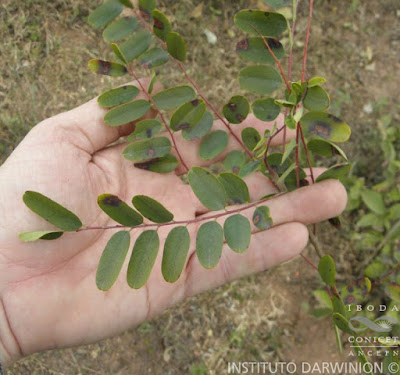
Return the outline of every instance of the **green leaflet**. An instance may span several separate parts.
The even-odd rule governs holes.
[[[222,254],[223,242],[223,230],[220,224],[215,221],[211,221],[205,223],[201,225],[197,233],[196,242],[196,253],[199,261],[202,266],[207,269],[211,269],[215,267],[218,263],[220,259]]]
[[[232,250],[238,253],[242,253],[246,251],[250,244],[251,236],[251,227],[248,219],[243,216],[239,214],[235,214],[227,219],[224,224],[224,233],[227,243]]]
[[[350,164],[338,164],[333,166],[327,170],[317,177],[316,182],[320,182],[324,180],[331,179],[339,179],[344,176],[348,174],[350,172],[352,165]]]
[[[158,67],[168,62],[169,58],[168,54],[161,48],[157,47],[155,47],[142,54],[140,57],[140,62],[145,68],[150,69]]]
[[[168,282],[172,283],[176,282],[179,278],[182,272],[186,262],[187,257],[190,247],[190,236],[187,228],[183,226],[173,228],[170,233],[169,233],[165,242],[163,255],[162,262],[162,272],[164,279]]]
[[[143,223],[143,217],[130,207],[118,197],[114,195],[110,194],[103,194],[98,197],[98,204],[101,209],[112,219],[118,223],[122,225],[130,227],[134,227],[139,225]]]
[[[172,213],[165,208],[162,204],[151,198],[147,196],[143,195],[138,195],[132,198],[132,202],[135,208],[145,217],[153,222],[158,223],[164,223],[172,221],[174,217]]]
[[[238,176],[232,173],[224,172],[219,175],[218,178],[225,190],[227,197],[227,203],[230,205],[238,204],[242,204],[250,202],[250,197],[248,188],[245,182]]]
[[[240,124],[246,119],[248,115],[250,110],[250,106],[248,100],[243,96],[233,96],[229,101],[223,108],[223,113],[225,117],[230,123],[235,124]]]
[[[149,160],[166,156],[171,150],[171,143],[169,139],[165,137],[157,137],[155,138],[147,139],[135,142],[129,145],[123,150],[123,154],[126,159],[132,161],[141,162]]]
[[[123,8],[122,4],[118,1],[114,0],[111,0],[106,2],[91,13],[88,18],[88,22],[94,29],[100,28],[105,26],[115,18],[122,12]]]
[[[105,123],[110,126],[119,126],[127,124],[140,118],[146,114],[150,108],[149,102],[143,99],[140,99],[135,101],[124,104],[114,108],[107,112],[104,118]]]
[[[203,116],[200,121],[190,128],[182,130],[182,137],[186,140],[191,141],[202,138],[204,136],[210,131],[213,125],[213,119],[214,121],[213,115],[209,112],[205,112]]]
[[[113,235],[108,242],[104,250],[100,259],[96,274],[96,284],[99,289],[105,291],[109,290],[113,286],[119,275],[126,257],[130,244],[130,233],[126,231],[121,231],[114,234]]]
[[[156,260],[160,244],[158,233],[153,230],[148,230],[141,233],[137,239],[133,248],[127,271],[127,281],[129,286],[135,289],[139,289],[145,285],[149,277]]]
[[[224,167],[226,171],[231,172],[237,174],[239,173],[241,167],[245,164],[246,160],[246,156],[244,152],[242,151],[236,150],[232,150],[226,157],[224,161]]]
[[[73,213],[64,207],[52,200],[41,194],[37,192],[31,191],[26,191],[23,196],[23,200],[26,206],[32,211],[47,221],[51,224],[65,231],[75,231],[79,229],[82,225],[82,223],[78,217]]]
[[[186,44],[184,40],[180,34],[175,32],[170,32],[167,37],[167,40],[166,40],[168,52],[172,57],[182,62],[186,60],[187,50]]]
[[[118,45],[114,43],[110,43],[112,44],[110,45],[113,51],[115,56],[116,56],[119,61],[123,62],[123,64],[127,65],[128,63],[127,59],[126,58]]]
[[[174,156],[169,154],[167,156],[140,163],[136,163],[133,165],[137,168],[147,170],[152,172],[161,173],[168,173],[172,172],[177,168],[179,164],[177,158]]]
[[[332,257],[328,255],[324,255],[320,260],[318,266],[318,271],[324,283],[331,287],[335,287],[336,268],[335,263]]]
[[[316,77],[311,78],[308,82],[308,85],[307,85],[309,88],[322,84],[326,82],[326,80],[325,78],[316,76]]]
[[[131,142],[137,139],[144,139],[151,138],[155,135],[159,133],[162,128],[162,127],[161,123],[157,120],[153,119],[146,119],[141,121],[140,121],[135,124],[135,130],[128,137],[126,141]]]
[[[228,145],[228,135],[226,131],[220,130],[215,130],[204,137],[200,145],[199,156],[204,160],[211,160],[218,156]]]
[[[139,0],[139,7],[140,13],[143,19],[147,22],[153,21],[152,20],[152,14],[155,9],[156,5],[156,0]]]
[[[255,117],[263,121],[271,121],[275,120],[278,116],[280,112],[280,106],[275,103],[275,99],[271,98],[262,98],[254,101],[252,107]]]
[[[246,60],[256,63],[269,64],[274,64],[275,60],[267,48],[263,39],[259,37],[250,37],[242,40],[238,42],[236,47],[236,51],[239,57]],[[284,50],[282,44],[278,40],[271,38],[267,38],[266,40],[269,46],[274,53],[277,58],[280,59],[284,56]]]
[[[97,100],[100,106],[104,108],[108,108],[124,104],[130,101],[136,97],[139,93],[139,89],[134,86],[123,86],[118,88],[110,90],[106,92],[99,96]]]
[[[261,168],[262,160],[252,160],[242,166],[239,171],[239,176],[242,178],[244,178],[250,175]]]
[[[114,22],[107,26],[107,27],[103,32],[103,39],[107,42],[111,43],[112,42],[116,42],[121,40],[135,31],[138,25],[137,19],[132,17],[123,17]]]
[[[339,155],[343,157],[346,161],[348,160],[346,155],[342,149],[340,147],[333,143],[322,139],[315,138],[315,139],[310,140],[307,144],[308,149],[314,153],[320,155],[327,157],[332,157],[336,155]]]
[[[39,240],[39,239],[44,240],[54,240],[60,238],[64,233],[65,232],[55,231],[35,231],[33,232],[25,232],[19,233],[19,237],[21,241],[26,242],[33,242]]]
[[[171,119],[170,126],[172,130],[177,131],[185,129],[189,129],[196,125],[203,117],[205,112],[206,108],[205,104],[203,100],[195,99],[188,103],[184,104],[176,110]]]
[[[304,130],[306,136],[313,137],[319,137],[328,140],[332,142],[346,142],[349,138],[351,134],[351,130],[349,126],[344,122],[338,118],[325,112],[317,112],[311,111],[304,115],[301,119],[301,124]]]
[[[308,89],[306,95],[304,99],[304,107],[309,110],[314,111],[321,111],[325,110],[329,107],[330,103],[330,99],[328,94],[322,87],[318,86],[314,86]]]
[[[385,214],[386,209],[382,194],[374,191],[372,190],[364,190],[361,192],[361,196],[363,201],[367,206],[370,210],[379,215],[381,215]]]
[[[221,210],[225,208],[227,198],[224,187],[222,185],[216,177],[212,173],[205,169],[198,167],[194,167],[189,170],[188,177],[189,183],[192,189],[196,196],[205,207],[213,211]]]
[[[251,34],[256,34],[260,33],[264,36],[274,36],[276,37],[280,35],[286,30],[287,26],[287,22],[284,16],[278,13],[269,12],[265,12],[260,10],[242,10],[235,15],[234,21],[236,26],[241,30],[246,33]]]
[[[117,0],[126,7],[133,9],[133,6],[130,0]]]
[[[164,41],[166,41],[168,35],[171,31],[172,30],[170,22],[167,17],[163,13],[156,9],[157,10],[154,10],[152,14],[154,23],[153,28],[154,33],[156,36]]]
[[[280,88],[282,85],[282,80],[280,74],[271,66],[250,66],[242,69],[239,74],[239,83],[242,89],[254,92],[263,95],[268,95]]]
[[[259,206],[261,207],[257,207],[253,215],[253,223],[258,229],[262,231],[271,228],[273,224],[273,221],[270,215],[270,212],[269,207],[265,206]]]
[[[272,7],[278,8],[287,6],[292,5],[293,1],[291,0],[262,0],[263,2]]]
[[[176,108],[196,98],[196,94],[194,90],[191,86],[185,86],[179,86],[164,90],[160,92],[153,96],[153,99],[156,105],[159,109],[166,110]]]
[[[336,311],[332,316],[334,324],[341,330],[349,334],[354,335],[355,333],[354,331],[350,329],[349,325],[349,321],[342,315],[340,313],[336,313]]]
[[[245,145],[249,150],[253,150],[260,141],[261,140],[261,136],[260,135],[256,129],[251,127],[246,127],[248,128],[243,129],[241,133],[242,140]]]
[[[138,32],[133,36],[129,39],[120,45],[120,49],[124,57],[126,58],[127,62],[130,62],[137,58],[149,48],[152,39],[152,35],[146,30],[143,30]]]
[[[122,64],[107,61],[95,59],[89,61],[88,66],[91,71],[97,74],[110,76],[117,77],[125,75],[127,73],[127,69]]]

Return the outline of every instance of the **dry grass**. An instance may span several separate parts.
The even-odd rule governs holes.
[[[133,331],[95,345],[69,350],[59,350],[32,356],[15,365],[7,373],[15,375],[82,374],[137,375],[147,374],[184,375],[226,374],[228,361],[250,360],[269,361],[296,359],[309,361],[332,358],[335,351],[334,339],[328,322],[317,322],[303,311],[301,302],[310,301],[312,288],[319,286],[319,281],[299,258],[288,265],[248,278],[194,298]],[[90,3],[82,0],[3,0],[0,6],[0,60],[0,165],[29,129],[44,118],[74,107],[99,93],[111,84],[108,79],[93,76],[86,68],[87,61],[94,56],[108,57],[110,53],[98,34],[92,31],[85,22]],[[382,0],[379,6],[372,2],[344,1],[340,8],[333,2],[319,0],[316,7],[310,54],[310,75],[317,73],[328,78],[327,88],[331,90],[334,111],[350,122],[356,131],[352,141],[346,148],[352,156],[360,159],[358,170],[374,173],[371,156],[365,161],[361,157],[369,147],[363,140],[374,135],[378,113],[367,116],[362,109],[364,104],[386,97],[388,103],[385,109],[399,120],[398,96],[400,37],[398,28],[392,26],[399,23],[399,6],[396,1]],[[201,85],[209,98],[219,106],[239,89],[235,79],[241,62],[237,61],[234,50],[239,34],[232,24],[232,16],[239,7],[257,6],[260,1],[165,0],[160,2],[179,29],[185,34],[189,49],[189,71]],[[345,251],[348,247],[345,237],[333,242],[331,234],[325,236],[328,252],[336,253],[338,247]],[[182,76],[170,66],[163,70],[169,74],[163,80],[164,84],[182,82]],[[216,45],[208,44],[203,33],[206,27],[219,37]],[[188,16],[200,3],[204,3],[202,17],[192,19]],[[306,8],[302,6],[299,32],[304,33]]]

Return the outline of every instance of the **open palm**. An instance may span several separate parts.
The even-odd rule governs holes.
[[[139,169],[122,157],[121,152],[125,145],[114,143],[134,129],[132,125],[116,128],[106,127],[103,122],[104,111],[93,100],[80,107],[44,121],[32,130],[0,169],[0,210],[2,219],[0,223],[0,356],[8,362],[37,351],[58,347],[64,347],[89,343],[114,335],[151,317],[184,298],[248,274],[260,271],[289,259],[298,254],[307,245],[308,233],[305,225],[326,219],[339,214],[346,205],[346,194],[341,184],[336,181],[326,181],[271,200],[269,204],[275,227],[267,231],[254,234],[249,248],[245,254],[237,254],[224,247],[223,256],[218,266],[212,270],[204,270],[198,262],[193,241],[185,269],[179,281],[173,285],[164,281],[161,274],[161,250],[151,276],[145,287],[139,290],[130,289],[125,279],[126,266],[111,291],[103,292],[96,288],[95,279],[97,265],[103,249],[114,230],[92,230],[66,234],[58,241],[41,241],[27,244],[19,241],[17,234],[24,231],[53,229],[50,225],[27,209],[22,202],[22,195],[27,190],[38,191],[70,209],[80,217],[85,226],[115,225],[97,206],[97,196],[104,193],[112,193],[129,203],[133,195],[144,194],[155,198],[174,214],[176,220],[189,220],[207,214],[207,210],[194,196],[189,186],[184,184],[176,173],[161,175]],[[253,202],[274,191],[273,185],[262,175],[255,174],[246,179]],[[185,142],[177,134],[177,144],[187,164],[191,166],[204,164],[197,156],[198,142]],[[234,128],[238,135],[243,128],[250,125],[261,130],[273,126],[249,117],[244,123]],[[168,232],[167,228],[160,228],[159,233],[162,246]],[[188,226],[193,240],[198,224]],[[232,137],[226,152],[238,146]],[[140,229],[132,230],[132,241],[138,236]],[[213,126],[223,128],[217,121]],[[251,216],[251,210],[242,214]],[[282,140],[276,137],[275,144]]]

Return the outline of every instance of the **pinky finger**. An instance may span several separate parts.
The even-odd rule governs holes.
[[[256,233],[252,235],[251,243],[249,249],[243,254],[236,253],[229,249],[228,245],[224,244],[222,256],[217,266],[210,270],[205,269],[201,266],[195,253],[193,253],[188,262],[186,270],[187,274],[185,285],[185,297],[191,296],[251,274],[257,273],[289,260],[299,254],[306,247],[308,240],[308,231],[305,225],[292,222],[275,227],[266,231]]]

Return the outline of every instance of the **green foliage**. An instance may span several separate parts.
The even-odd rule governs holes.
[[[228,245],[234,252],[242,253],[246,251],[250,244],[251,236],[251,227],[248,219],[243,216],[238,214],[232,216],[225,220],[224,227],[224,235]]]
[[[165,64],[167,61],[168,63],[169,57],[168,55],[162,48],[156,47],[145,52],[141,55],[139,56],[140,62],[142,66],[148,69],[150,69],[158,67]]]
[[[211,129],[213,125],[213,117],[211,113],[206,111],[200,121],[193,125],[192,127],[185,129],[182,130],[182,136],[185,140],[190,141],[197,140],[195,139],[200,139],[206,135]]]
[[[236,14],[234,20],[237,27],[244,32],[250,34],[256,34],[260,33],[264,36],[274,36],[276,37],[280,35],[286,30],[287,26],[287,22],[285,18],[282,14],[262,11],[258,10],[243,10]]]
[[[120,45],[120,49],[127,62],[131,62],[144,53],[149,47],[152,41],[152,37],[150,33],[146,30],[142,30],[137,33],[129,39]]]
[[[236,47],[236,51],[239,57],[245,60],[250,61],[256,63],[267,64],[271,64],[275,61],[273,57],[266,47],[264,40],[260,37],[251,37],[242,40],[238,42]],[[267,38],[266,41],[276,57],[280,60],[284,55],[284,50],[282,45],[277,39],[271,38]]]
[[[204,160],[212,160],[217,156],[227,147],[228,143],[228,135],[225,131],[221,130],[215,130],[204,137],[201,143],[199,153],[200,157]]]
[[[144,139],[151,138],[155,135],[159,133],[161,131],[162,127],[161,123],[157,120],[151,119],[147,119],[140,121],[135,124],[135,130],[131,133],[127,139],[128,143],[138,139]]]
[[[282,79],[278,72],[274,68],[270,66],[250,66],[242,69],[239,74],[239,82],[242,89],[254,92],[263,95],[268,95],[280,88],[282,85]]]
[[[153,96],[153,99],[157,107],[164,110],[173,109],[178,107],[186,103],[195,99],[196,94],[192,87],[188,86],[180,86],[168,89],[167,89],[160,92]]]
[[[263,121],[271,121],[275,120],[278,116],[280,112],[280,106],[276,104],[274,99],[272,98],[261,98],[253,102],[252,109],[255,116],[259,119]]]
[[[163,174],[173,172],[178,166],[178,159],[174,156],[169,154],[164,157],[162,157],[139,163],[135,163],[134,166],[137,168]]]
[[[248,128],[243,129],[241,134],[242,140],[246,147],[250,150],[254,150],[254,149],[260,141],[261,137],[259,133],[256,129],[251,127],[246,127]]]
[[[130,227],[134,227],[139,225],[143,223],[143,217],[130,207],[118,197],[114,195],[110,194],[103,194],[98,197],[98,204],[101,209],[112,219],[118,223],[122,225]]]
[[[28,208],[39,216],[47,221],[51,224],[55,226],[64,231],[75,231],[79,229],[82,225],[82,223],[78,217],[73,213],[67,209],[56,202],[37,192],[31,191],[26,191],[23,196],[23,200],[25,204]]]
[[[65,232],[55,231],[35,231],[33,232],[24,232],[19,234],[19,237],[21,241],[26,242],[32,242],[36,241],[40,239],[45,240],[54,240],[60,238],[64,233]]]
[[[215,267],[218,263],[220,259],[222,254],[223,240],[223,229],[220,224],[215,221],[211,221],[205,223],[201,225],[198,231],[196,239],[196,253],[200,263],[203,267],[207,269],[211,269]]]
[[[112,109],[105,114],[104,120],[106,124],[113,127],[127,124],[140,118],[146,114],[150,108],[150,103],[143,99],[139,99],[119,106]]]
[[[166,16],[161,12],[158,10],[154,10],[152,14],[154,22],[153,31],[156,36],[164,41],[166,41],[168,35],[171,31],[172,30],[170,22]]]
[[[132,198],[132,202],[135,208],[145,217],[155,223],[164,223],[169,222],[173,220],[173,214],[169,211],[161,204],[155,200],[147,196],[142,195],[138,195]]]
[[[219,175],[218,178],[225,190],[227,198],[227,202],[229,205],[240,204],[244,204],[250,202],[250,196],[248,188],[245,182],[238,176],[232,173],[224,172]]]
[[[103,39],[107,42],[111,43],[113,42],[117,42],[123,39],[134,32],[138,26],[138,22],[136,18],[130,17],[121,18],[107,26],[107,27],[103,32]]]
[[[122,87],[108,91],[99,96],[98,102],[101,107],[108,108],[124,104],[130,101],[136,97],[139,93],[139,89],[134,86],[122,86]]]
[[[311,111],[323,111],[328,108],[330,103],[330,99],[328,94],[322,87],[318,86],[314,86],[308,88],[306,95],[304,99],[304,107]]]
[[[167,40],[166,40],[168,52],[172,57],[182,62],[186,60],[187,50],[186,44],[183,38],[179,33],[175,32],[170,32],[167,37]]]
[[[122,4],[118,1],[114,0],[107,1],[90,14],[88,21],[91,26],[96,29],[106,26],[109,23],[115,18],[122,12],[123,8]]]
[[[223,108],[223,113],[225,117],[230,123],[234,124],[238,124],[242,122],[246,119],[248,115],[250,110],[250,106],[248,101],[245,97],[241,96],[233,96],[229,101]]]
[[[100,259],[96,274],[96,284],[99,289],[105,291],[111,288],[117,279],[122,267],[129,249],[130,243],[130,233],[126,231],[120,231],[113,235],[108,242],[104,250]]]
[[[339,164],[330,168],[321,174],[316,180],[316,182],[320,182],[327,179],[339,179],[344,176],[345,176],[350,172],[351,168],[351,164]]]
[[[327,255],[324,255],[320,260],[318,266],[318,270],[320,275],[322,279],[328,286],[333,287],[335,286],[336,270],[335,262],[334,261],[331,256]]]
[[[254,212],[252,220],[253,220],[253,224],[261,231],[266,230],[272,227],[273,223],[273,221],[270,215],[270,212],[269,207],[265,206],[260,206],[259,208],[258,206]]]
[[[189,129],[196,125],[202,118],[205,113],[206,109],[205,103],[202,100],[196,99],[190,102],[183,105],[175,112],[171,118],[171,122],[170,125],[172,130],[177,131],[185,129]]]
[[[118,77],[127,74],[127,69],[122,64],[107,61],[94,59],[94,60],[89,61],[89,69],[95,73],[102,75],[106,75],[114,77]]]

